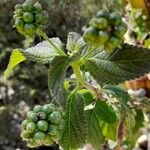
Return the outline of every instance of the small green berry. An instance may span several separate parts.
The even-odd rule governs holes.
[[[23,29],[24,25],[24,23],[22,19],[18,18],[15,20],[15,27],[18,29]]]
[[[44,141],[46,136],[45,133],[39,131],[35,133],[34,138],[35,142],[39,143],[40,141],[40,143]]]
[[[22,6],[23,10],[26,12],[31,12],[33,9],[33,4],[31,0],[26,0]]]
[[[103,31],[99,31],[98,38],[101,44],[104,44],[109,38],[109,34],[107,32]]]
[[[41,131],[42,131],[46,132],[48,129],[48,125],[47,121],[41,120],[42,121],[38,121],[37,126],[37,128]]]
[[[31,13],[27,12],[26,11],[23,15],[23,18],[24,22],[30,23],[33,22],[34,18],[34,17]]]
[[[21,136],[23,140],[28,140],[32,138],[33,136],[34,135],[30,132],[25,130],[21,133],[20,137]]]
[[[43,144],[47,146],[50,146],[54,143],[51,136],[49,135],[47,135],[44,140]]]
[[[55,125],[51,124],[49,127],[48,132],[50,135],[56,135],[57,133],[58,127]]]
[[[61,122],[62,116],[61,115],[58,111],[54,111],[54,112],[50,114],[49,119],[51,123],[55,124],[59,124]]]
[[[119,39],[116,37],[111,37],[108,41],[105,46],[105,50],[108,52],[112,52],[120,43],[120,39]]]
[[[83,37],[85,41],[86,42],[91,45],[95,45],[97,41],[98,37],[98,33],[97,30],[93,29],[95,28],[89,27],[89,29],[88,27],[84,33]]]
[[[38,2],[37,1],[34,5],[34,10],[38,12],[41,12],[42,10],[42,5]]]
[[[98,11],[97,15],[95,16],[99,18],[102,17],[108,19],[109,17],[110,12],[106,10],[103,9],[99,11]]]
[[[43,21],[43,15],[40,13],[36,13],[35,18],[36,23],[42,23]]]
[[[34,112],[37,113],[41,111],[42,111],[42,106],[40,105],[36,105],[33,109]]]
[[[108,24],[108,21],[104,18],[93,18],[89,23],[89,25],[95,28],[102,29],[103,29],[103,30],[107,28]]]
[[[45,112],[47,114],[49,114],[53,112],[54,111],[54,107],[53,109],[52,105],[48,104],[46,105],[44,105],[42,109],[44,113]]]
[[[103,30],[107,28],[108,26],[108,21],[104,18],[99,18],[98,21],[98,27],[99,29],[103,29]]]
[[[21,126],[22,126],[25,130],[27,125],[30,121],[26,119],[22,122]]]
[[[112,12],[110,15],[110,16],[109,20],[112,25],[118,25],[122,22],[122,18],[121,15],[115,12]]]
[[[31,23],[32,24],[26,23],[24,27],[26,34],[31,35],[31,36],[35,34],[36,30],[36,26],[35,25]]]
[[[38,119],[36,113],[32,112],[34,111],[29,111],[27,114],[27,119],[30,121],[36,122]]]
[[[27,147],[32,148],[34,148],[38,146],[38,144],[32,139],[30,139],[27,143]]]
[[[34,132],[36,129],[36,124],[33,122],[29,122],[26,127],[26,130],[32,132]]]

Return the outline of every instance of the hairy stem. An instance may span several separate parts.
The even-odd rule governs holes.
[[[77,79],[78,84],[76,88],[79,88],[83,86],[84,81],[82,75],[81,76],[80,65],[78,63],[74,62],[73,64],[72,62],[72,67],[75,75]]]
[[[61,48],[57,47],[47,35],[47,34],[40,30],[38,32],[37,30],[37,35],[42,36],[45,40],[49,42],[52,47],[56,50],[58,54],[66,56],[64,55],[66,55]]]

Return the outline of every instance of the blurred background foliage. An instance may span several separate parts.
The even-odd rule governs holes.
[[[3,80],[3,74],[7,66],[10,55],[13,48],[25,48],[35,44],[42,40],[37,37],[32,44],[31,41],[24,39],[24,37],[17,32],[15,28],[13,28],[13,19],[12,19],[14,8],[16,4],[24,2],[24,0],[0,0],[0,150],[14,150],[18,148],[22,150],[27,149],[25,145],[21,140],[19,135],[20,133],[20,123],[23,119],[24,115],[29,109],[31,107],[36,104],[43,104],[48,102],[50,98],[48,89],[47,84],[47,72],[49,66],[26,62],[18,66],[7,81]],[[84,27],[92,16],[101,8],[106,6],[110,8],[110,9],[115,7],[120,13],[124,10],[120,6],[123,2],[120,0],[70,0],[41,0],[40,2],[42,3],[44,8],[49,12],[50,19],[45,29],[49,37],[59,37],[64,43],[67,38],[67,34],[71,31],[82,33]]]

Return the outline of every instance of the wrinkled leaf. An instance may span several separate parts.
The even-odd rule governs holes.
[[[67,49],[71,51],[78,51],[83,48],[86,44],[80,34],[79,34],[75,32],[70,32],[68,36],[67,43]]]
[[[60,144],[64,150],[69,150],[78,149],[82,147],[85,143],[87,131],[87,125],[86,118],[84,112],[84,100],[80,94],[70,94],[68,98],[68,103],[66,108],[66,112],[64,118],[64,126],[62,131],[62,135],[60,140]]]
[[[64,105],[65,101],[65,96],[64,81],[66,73],[67,68],[69,63],[69,58],[64,56],[58,56],[56,57],[55,57],[51,63],[49,70],[48,79],[48,83],[49,89],[51,94],[54,99],[53,98],[53,102],[59,105]]]
[[[88,143],[92,145],[95,149],[99,149],[101,144],[102,144],[102,143],[104,139],[104,135],[103,137],[102,131],[100,127],[100,121],[97,116],[95,112],[95,107],[94,109],[88,110],[86,111],[86,115],[88,123],[88,128],[87,141],[86,139],[87,143]]]
[[[49,42],[45,41],[44,41],[40,43],[39,42],[36,46],[26,49],[27,50],[22,50],[22,52],[26,57],[32,61],[33,61],[44,64],[49,63],[53,60],[53,58],[60,55],[61,54],[58,54],[55,48],[51,46]],[[57,47],[61,48],[62,46],[62,45],[61,41],[57,38],[52,38],[51,40]]]
[[[139,77],[144,74],[149,72],[150,70],[150,50],[144,48],[136,47],[138,46],[133,46],[126,44],[124,44],[121,49],[117,49],[113,52],[110,54],[102,50],[97,51],[91,56],[85,59],[85,64],[86,70],[90,72],[90,73],[99,84],[103,83],[108,84],[118,84],[130,79],[133,79]]]
[[[100,120],[102,120],[107,123],[112,124],[115,122],[116,122],[117,118],[115,110],[114,111],[113,107],[109,106],[106,102],[102,101],[97,101],[95,107],[95,112],[97,116]]]

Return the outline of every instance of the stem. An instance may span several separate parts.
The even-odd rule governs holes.
[[[126,117],[124,113],[123,115],[122,112],[119,120],[119,122],[117,132],[117,144],[118,150],[121,148],[122,141],[125,135],[125,121]],[[116,148],[116,150],[117,150],[117,149]]]
[[[72,67],[75,75],[77,79],[78,84],[77,87],[78,88],[82,86],[83,86],[83,78],[80,71],[80,65],[78,63],[74,62],[73,64],[72,62]]]
[[[66,55],[61,48],[57,47],[51,40],[47,35],[46,33],[45,33],[41,30],[37,31],[37,33],[38,35],[43,37],[46,41],[48,41],[52,47],[56,50],[58,54],[66,56]]]

